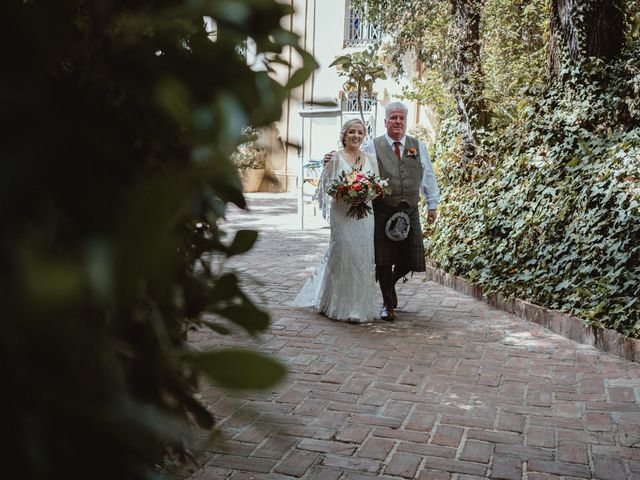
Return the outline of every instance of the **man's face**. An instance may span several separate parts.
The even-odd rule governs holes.
[[[399,140],[405,135],[406,127],[406,116],[402,109],[392,109],[389,113],[385,120],[385,125],[388,136],[395,140]]]

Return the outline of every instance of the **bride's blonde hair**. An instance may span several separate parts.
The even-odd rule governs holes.
[[[366,138],[366,127],[361,119],[355,118],[350,120],[349,120],[343,124],[340,134],[340,143],[344,148],[346,145],[345,139],[347,131],[354,125],[358,124],[362,125]]]

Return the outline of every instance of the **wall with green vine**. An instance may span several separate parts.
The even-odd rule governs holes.
[[[424,230],[428,259],[437,267],[468,278],[490,292],[498,291],[580,316],[593,325],[612,328],[626,335],[640,338],[640,136],[640,44],[636,43],[614,64],[606,66],[596,61],[578,71],[563,71],[572,88],[524,90],[514,121],[479,138],[480,154],[473,164],[462,165],[459,161],[457,123],[450,117],[441,123],[439,140],[435,147],[442,196],[440,217],[436,225]]]

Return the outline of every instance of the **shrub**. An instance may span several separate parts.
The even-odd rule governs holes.
[[[242,170],[249,169],[264,169],[266,164],[266,159],[267,155],[265,151],[252,145],[242,145],[238,147],[237,151],[232,154],[232,161],[237,168]]]
[[[455,130],[443,124],[441,141],[436,155],[441,169],[441,217],[434,228],[426,227],[425,236],[428,256],[435,265],[454,274],[461,274],[490,291],[499,291],[581,316],[590,324],[616,329],[625,335],[640,337],[640,152],[640,113],[638,98],[640,79],[640,45],[636,44],[619,61],[608,67],[596,61],[578,75],[573,72],[571,87],[541,92],[524,92],[519,118],[504,129],[484,137],[481,142],[482,149],[474,164],[461,165],[458,160]]]
[[[234,165],[240,170],[251,169],[264,169],[266,165],[267,153],[265,149],[258,146],[257,144],[260,138],[260,130],[250,127],[245,127],[242,131],[242,142],[232,154],[231,159]]]
[[[237,171],[228,159],[240,141],[242,125],[264,126],[278,119],[287,91],[305,80],[315,63],[280,22],[291,10],[275,1],[178,2],[162,0],[120,1],[12,0],[3,4],[4,26],[0,35],[0,48],[9,60],[0,77],[2,126],[0,193],[0,303],[3,307],[3,331],[0,340],[0,370],[5,386],[0,404],[3,415],[2,476],[15,479],[84,478],[118,480],[159,478],[156,469],[167,449],[180,452],[191,442],[191,420],[210,432],[216,419],[193,395],[204,374],[220,385],[233,388],[262,388],[283,377],[283,366],[268,358],[246,350],[201,351],[186,343],[186,329],[206,326],[223,335],[242,329],[255,336],[268,326],[269,317],[243,293],[238,276],[224,269],[224,259],[248,251],[256,239],[256,232],[242,231],[227,239],[217,225],[229,202],[245,207]],[[259,53],[282,64],[281,50],[289,45],[300,53],[303,62],[285,88],[264,73],[253,71],[237,50],[248,36],[255,40]],[[203,16],[213,17],[216,31],[206,31]]]

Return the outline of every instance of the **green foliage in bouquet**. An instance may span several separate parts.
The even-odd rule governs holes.
[[[346,213],[348,218],[362,219],[373,213],[373,208],[366,203],[371,201],[376,198],[390,194],[390,190],[388,186],[388,179],[383,179],[379,176],[372,173],[366,173],[361,171],[361,166],[359,158],[351,172],[342,171],[331,183],[326,192],[329,195],[333,197],[338,201],[350,204],[350,206]],[[360,201],[360,203],[352,204],[356,200]]]
[[[498,291],[581,316],[591,324],[615,329],[626,335],[640,338],[640,147],[640,45],[637,41],[621,57],[609,66],[595,60],[580,66],[567,66],[561,74],[566,77],[565,87],[523,91],[518,120],[482,138],[482,150],[474,165],[462,165],[459,161],[455,121],[443,121],[436,155],[441,172],[440,179],[442,193],[441,216],[435,228],[427,226],[425,236],[428,256],[435,265],[452,273],[463,275],[491,291]]]
[[[236,274],[224,269],[224,259],[247,252],[257,239],[256,231],[240,231],[228,239],[217,225],[229,202],[245,206],[237,171],[230,159],[245,125],[264,126],[279,118],[287,91],[304,82],[316,64],[298,45],[298,38],[279,26],[291,9],[273,0],[134,1],[10,0],[4,3],[0,47],[6,60],[0,79],[2,124],[0,194],[0,303],[3,307],[3,331],[0,340],[0,369],[5,387],[0,404],[3,432],[2,475],[14,479],[84,478],[118,480],[156,478],[166,450],[180,452],[189,444],[191,420],[210,432],[216,421],[194,395],[203,375],[228,388],[263,388],[283,378],[283,366],[269,358],[247,350],[200,351],[185,342],[188,328],[207,327],[223,335],[240,328],[255,336],[268,326],[269,316],[247,297]],[[283,48],[297,49],[303,62],[285,87],[270,78],[271,63],[285,63]],[[249,36],[266,59],[266,72],[252,69],[238,51]],[[212,18],[207,30],[203,17]]]

